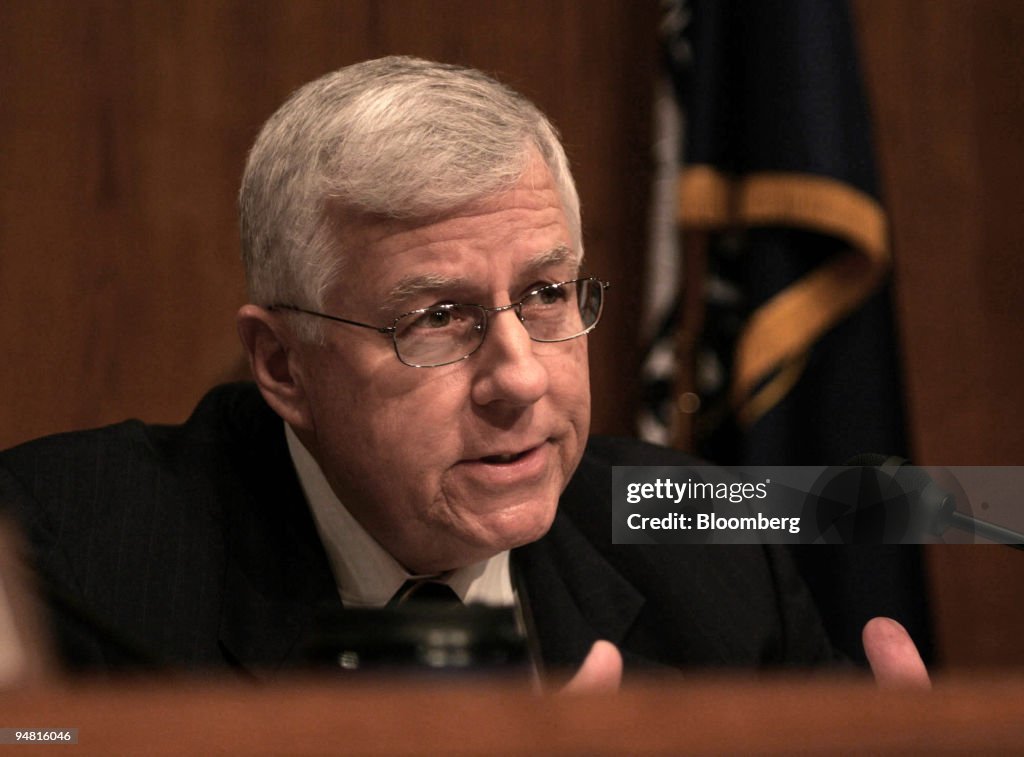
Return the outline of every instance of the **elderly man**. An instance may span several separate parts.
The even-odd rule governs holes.
[[[528,601],[545,663],[578,673],[576,685],[614,685],[625,665],[718,666],[813,665],[833,658],[807,594],[781,549],[769,547],[632,547],[610,545],[610,466],[687,463],[678,453],[624,441],[589,439],[588,333],[600,320],[606,283],[583,274],[579,202],[563,149],[550,123],[529,101],[477,71],[396,56],[347,67],[300,88],[265,125],[248,159],[240,195],[243,253],[251,298],[236,319],[256,384],[216,388],[181,427],[154,427],[135,422],[33,442],[0,455],[0,499],[21,517],[54,600],[55,625],[64,655],[74,665],[116,667],[138,663],[272,669],[292,664],[319,607],[380,607],[413,578],[448,584],[463,601],[502,605]],[[921,678],[920,664],[897,630],[882,623],[871,642],[893,680]]]

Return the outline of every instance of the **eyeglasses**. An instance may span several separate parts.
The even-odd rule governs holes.
[[[373,330],[391,336],[398,359],[404,364],[414,368],[443,366],[466,359],[479,349],[487,333],[488,314],[514,310],[532,341],[548,343],[567,341],[589,333],[597,324],[602,314],[605,290],[611,285],[594,277],[546,285],[533,290],[517,302],[495,307],[466,304],[441,304],[401,314],[388,326],[381,327],[342,318],[288,304],[269,305],[269,310],[287,310]]]

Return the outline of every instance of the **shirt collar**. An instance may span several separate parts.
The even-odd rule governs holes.
[[[288,424],[284,424],[288,449],[302,489],[310,506],[319,535],[326,551],[343,604],[347,607],[380,607],[385,605],[407,580],[421,577],[409,573],[368,533],[342,504],[330,486],[319,465]],[[439,579],[449,584],[464,603],[478,602],[493,605],[512,605],[514,601],[509,569],[509,552],[504,551],[486,560],[455,570]]]

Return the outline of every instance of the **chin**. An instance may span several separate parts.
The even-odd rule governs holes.
[[[518,512],[504,514],[500,523],[494,525],[487,542],[495,553],[521,546],[536,541],[545,535],[552,525],[557,509],[557,500],[551,504],[545,503],[539,506],[534,503],[521,506]]]
[[[535,542],[545,535],[553,522],[554,510],[549,517],[540,517],[514,524],[477,524],[476,528],[456,534],[452,533],[450,526],[444,529],[448,538],[444,542],[446,546],[432,553],[427,562],[415,561],[405,566],[414,572],[423,573],[436,573],[459,568],[491,558],[500,553]],[[433,541],[432,547],[436,549],[442,540]],[[422,558],[424,553],[421,549],[416,556]]]

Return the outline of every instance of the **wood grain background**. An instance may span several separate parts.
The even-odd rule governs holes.
[[[651,83],[656,64],[657,3],[650,0],[185,0],[10,0],[0,4],[0,378],[0,448],[40,435],[135,417],[170,423],[184,418],[206,387],[239,373],[240,354],[232,314],[244,298],[233,200],[246,151],[262,122],[293,88],[328,70],[367,57],[403,52],[465,63],[493,72],[534,99],[561,128],[581,189],[589,270],[615,281],[607,317],[592,339],[596,431],[631,434],[638,395],[638,321],[646,231]],[[1024,278],[1016,256],[1024,225],[1019,186],[1024,175],[1023,3],[1013,0],[856,0],[863,63],[874,105],[879,156],[893,225],[896,286],[913,444],[922,464],[1024,464],[1024,352],[1021,348]],[[1024,664],[1024,562],[1006,549],[941,547],[929,552],[941,651],[950,666]]]

